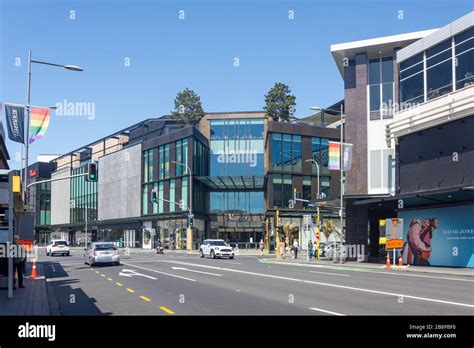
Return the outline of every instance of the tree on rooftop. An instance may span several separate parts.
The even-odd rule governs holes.
[[[284,122],[288,122],[292,118],[295,111],[295,104],[296,97],[292,95],[289,87],[285,84],[277,82],[269,91],[265,96],[265,105],[264,109],[266,113],[266,115],[276,121]]]
[[[178,93],[174,101],[175,106],[175,110],[171,112],[172,119],[176,120],[181,123],[188,125],[192,125],[196,124],[201,120],[204,115],[200,98],[193,90],[186,88],[186,89]]]

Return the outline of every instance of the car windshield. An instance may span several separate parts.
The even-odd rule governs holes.
[[[93,248],[96,250],[116,250],[116,247],[112,244],[98,244]]]
[[[212,246],[213,245],[220,246],[224,246],[226,245],[224,241],[211,241]]]
[[[65,241],[55,241],[54,243],[57,245],[67,245],[67,242]]]

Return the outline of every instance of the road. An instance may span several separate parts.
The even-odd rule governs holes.
[[[474,315],[474,277],[404,274],[392,272],[370,272],[279,264],[253,256],[240,256],[233,260],[200,258],[196,255],[169,252],[161,255],[140,251],[132,252],[129,257],[123,258],[120,266],[90,266],[83,264],[82,251],[76,250],[68,257],[47,257],[42,250],[38,259],[45,264],[47,281],[51,283],[61,314],[66,315],[337,315]]]

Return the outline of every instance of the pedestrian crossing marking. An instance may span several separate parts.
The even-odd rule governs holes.
[[[159,308],[169,314],[174,314],[176,313],[167,308],[163,306],[162,306]]]

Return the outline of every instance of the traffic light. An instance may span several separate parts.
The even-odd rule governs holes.
[[[150,193],[150,201],[153,203],[157,203],[158,201],[157,195],[157,191],[156,190],[152,190]]]
[[[312,223],[315,224],[317,223],[318,219],[317,218],[317,214],[313,214],[312,217]]]
[[[188,223],[189,227],[191,227],[192,229],[193,225],[194,216],[195,215],[191,214],[189,215],[188,216]]]
[[[86,180],[90,182],[97,182],[97,176],[98,172],[97,163],[95,162],[89,162],[88,165],[87,171],[87,175]]]

